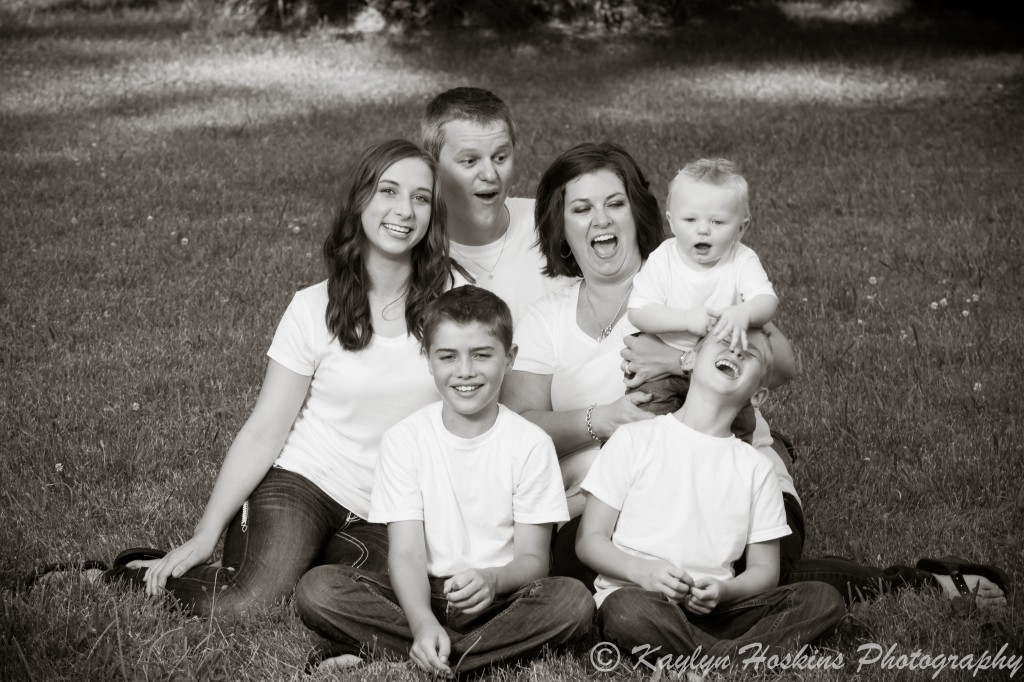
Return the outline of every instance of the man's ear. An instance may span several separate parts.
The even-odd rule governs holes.
[[[680,358],[680,366],[683,371],[688,373],[692,371],[695,365],[696,351],[692,349],[683,353],[683,354]]]
[[[767,387],[762,386],[755,391],[750,400],[752,407],[757,408],[761,406],[768,397],[769,391]]]

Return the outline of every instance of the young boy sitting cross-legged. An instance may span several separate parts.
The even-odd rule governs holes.
[[[307,573],[296,588],[295,607],[306,625],[334,643],[327,648],[336,666],[357,664],[359,655],[409,656],[421,669],[447,677],[502,661],[536,655],[544,645],[559,646],[590,632],[594,606],[587,589],[573,578],[547,578],[552,524],[569,519],[554,446],[545,432],[497,402],[501,383],[515,357],[509,308],[499,297],[481,288],[466,286],[447,291],[429,308],[424,321],[423,344],[441,401],[420,410],[385,432],[371,496],[370,520],[389,524],[389,575],[373,574],[341,566],[322,566]]]
[[[747,350],[706,336],[684,359],[692,368],[690,388],[683,406],[674,413],[620,427],[604,446],[582,485],[588,496],[576,544],[578,557],[600,574],[595,581],[598,621],[606,638],[627,652],[647,644],[659,656],[701,654],[709,656],[735,655],[743,645],[758,643],[767,655],[794,649],[832,630],[846,612],[840,592],[823,583],[807,582],[779,587],[779,538],[790,533],[773,465],[755,449],[730,434],[730,426],[742,406],[762,403],[768,393],[764,385],[772,364],[771,346],[764,331],[750,330]],[[746,570],[735,576],[732,564],[746,552]]]

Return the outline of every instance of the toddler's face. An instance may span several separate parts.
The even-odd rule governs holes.
[[[740,240],[748,222],[740,196],[734,188],[681,179],[674,184],[669,200],[667,217],[676,240],[677,247],[684,260],[698,269],[710,269]]]

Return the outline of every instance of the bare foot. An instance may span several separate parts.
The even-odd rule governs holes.
[[[363,661],[361,657],[350,654],[345,654],[335,657],[324,659],[317,668],[318,671],[330,671],[335,672],[361,665]]]
[[[976,602],[978,606],[983,607],[1005,606],[1007,602],[1003,591],[995,584],[986,578],[981,576],[964,574],[963,577],[970,591],[976,594]],[[951,577],[947,575],[932,574],[938,582],[947,597],[956,599],[961,596]]]

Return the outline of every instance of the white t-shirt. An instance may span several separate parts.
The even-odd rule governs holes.
[[[513,369],[541,375],[550,375],[552,410],[559,411],[584,409],[593,404],[610,404],[625,394],[620,353],[624,345],[623,338],[637,331],[624,315],[601,343],[584,333],[576,322],[576,308],[581,279],[564,287],[536,302],[526,313],[515,330],[514,340],[520,348]],[[597,455],[600,446],[595,441],[561,458],[560,464],[571,516],[576,517],[582,512],[585,501],[579,486]],[[793,480],[783,461],[771,447],[772,439],[769,427],[759,410],[755,410],[756,426],[752,439],[754,447],[771,461],[776,469],[781,489],[798,498]]]
[[[662,559],[684,569],[694,579],[705,577],[727,580],[734,576],[733,565],[748,544],[773,540],[789,534],[781,493],[772,465],[752,447],[733,437],[713,438],[687,427],[670,414],[620,427],[609,440],[583,483],[584,490],[620,512],[610,539],[614,545],[631,555],[648,559]],[[609,593],[629,583],[601,575],[594,581],[598,607]]]
[[[444,427],[441,416],[443,403],[438,402],[419,410],[389,430],[383,437],[380,460],[374,481],[370,521],[384,523],[411,520],[424,522],[428,576],[447,577],[470,568],[502,567],[514,559],[514,523],[537,524],[557,523],[568,519],[553,443],[544,431],[500,404],[496,423],[485,433],[469,440],[455,436]]]
[[[674,238],[670,238],[653,251],[635,278],[629,304],[630,310],[650,305],[661,305],[686,310],[702,305],[712,310],[730,307],[759,295],[776,296],[772,285],[755,252],[739,242],[710,269],[698,271],[684,262]],[[692,349],[699,337],[688,332],[675,332],[658,335],[664,342],[682,351]]]
[[[473,283],[498,295],[509,305],[514,323],[518,323],[528,306],[541,297],[564,286],[573,280],[566,278],[548,278],[541,273],[547,261],[536,244],[537,238],[534,219],[534,200],[527,198],[507,198],[505,204],[510,216],[510,223],[505,235],[494,243],[478,246],[469,246],[450,241],[450,256],[476,279]]]
[[[577,280],[536,302],[527,312],[516,329],[514,338],[520,348],[513,369],[551,377],[551,401],[554,412],[588,408],[592,404],[608,404],[622,397],[626,392],[620,367],[624,336],[637,331],[624,316],[617,322],[608,336],[600,342],[586,334],[576,322],[576,310],[581,280]],[[597,442],[592,442],[563,457],[559,462],[572,517],[582,513],[584,501],[580,486],[599,450]]]
[[[386,337],[374,335],[367,348],[354,352],[345,350],[328,329],[325,318],[328,301],[327,280],[296,293],[279,323],[268,356],[289,370],[312,378],[308,397],[287,438],[275,466],[303,475],[345,508],[366,519],[369,513],[370,492],[382,434],[387,429],[419,408],[435,401],[439,396],[415,336]]]

